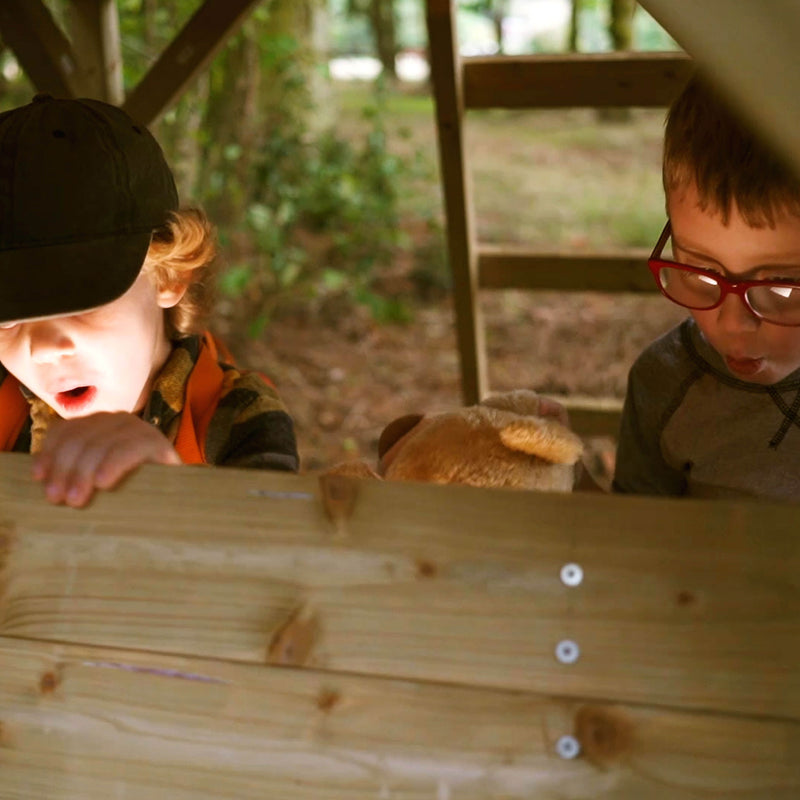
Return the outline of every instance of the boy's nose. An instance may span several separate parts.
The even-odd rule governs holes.
[[[718,327],[724,330],[735,332],[748,331],[756,329],[760,323],[759,319],[747,306],[742,298],[733,294],[729,294],[718,308]]]
[[[29,324],[28,336],[31,359],[36,363],[42,364],[51,363],[74,353],[75,347],[73,340],[62,327],[52,320],[45,320]]]

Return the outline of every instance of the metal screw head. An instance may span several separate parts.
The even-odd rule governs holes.
[[[578,563],[568,563],[563,566],[560,573],[561,580],[566,586],[573,587],[577,586],[583,581],[583,569]]]
[[[571,664],[577,661],[580,655],[580,649],[578,644],[571,640],[562,640],[557,644],[555,652],[557,659],[562,663],[567,664]]]
[[[556,744],[557,753],[564,759],[574,759],[580,754],[581,750],[580,744],[576,738],[570,735],[565,735],[560,737]]]

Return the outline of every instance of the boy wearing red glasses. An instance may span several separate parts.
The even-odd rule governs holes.
[[[614,485],[615,491],[645,494],[709,496],[749,496],[800,501],[800,182],[696,78],[690,82],[669,112],[665,134],[663,172],[668,221],[648,263],[662,295],[690,311],[684,322],[648,347],[631,368],[619,440]]]

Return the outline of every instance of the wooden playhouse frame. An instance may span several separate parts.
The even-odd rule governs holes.
[[[29,456],[0,453],[0,800],[147,798],[461,798],[720,798],[786,800],[800,796],[800,552],[797,507],[775,503],[660,499],[589,494],[559,495],[329,479],[226,469],[144,467],[118,492],[104,494],[82,511],[48,505],[29,476]],[[0,31],[40,89],[120,100],[147,122],[156,117],[255,3],[207,0],[137,89],[124,99],[115,71],[113,3],[108,0],[74,0],[80,31],[63,36],[39,0],[1,0]],[[538,66],[465,65],[462,75],[448,42],[445,0],[428,0],[435,74],[452,72],[453,96],[438,95],[441,144],[456,147],[464,98],[477,98],[484,78]],[[450,179],[448,217],[461,237],[462,275],[474,292],[480,269],[506,283],[520,262],[479,257],[457,212],[459,181]],[[737,19],[737,6],[710,0],[699,9],[687,0],[649,0],[654,14],[681,7],[684,19],[728,8],[721,20]],[[560,76],[612,75],[619,63],[584,60],[539,66]],[[532,264],[537,270],[587,276],[581,266],[558,261]]]

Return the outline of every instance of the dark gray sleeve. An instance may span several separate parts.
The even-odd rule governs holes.
[[[686,493],[687,481],[683,472],[672,467],[665,461],[661,447],[661,435],[667,422],[693,379],[675,353],[676,339],[672,332],[644,351],[630,370],[618,442],[613,489],[617,492],[658,495],[682,495]]]

